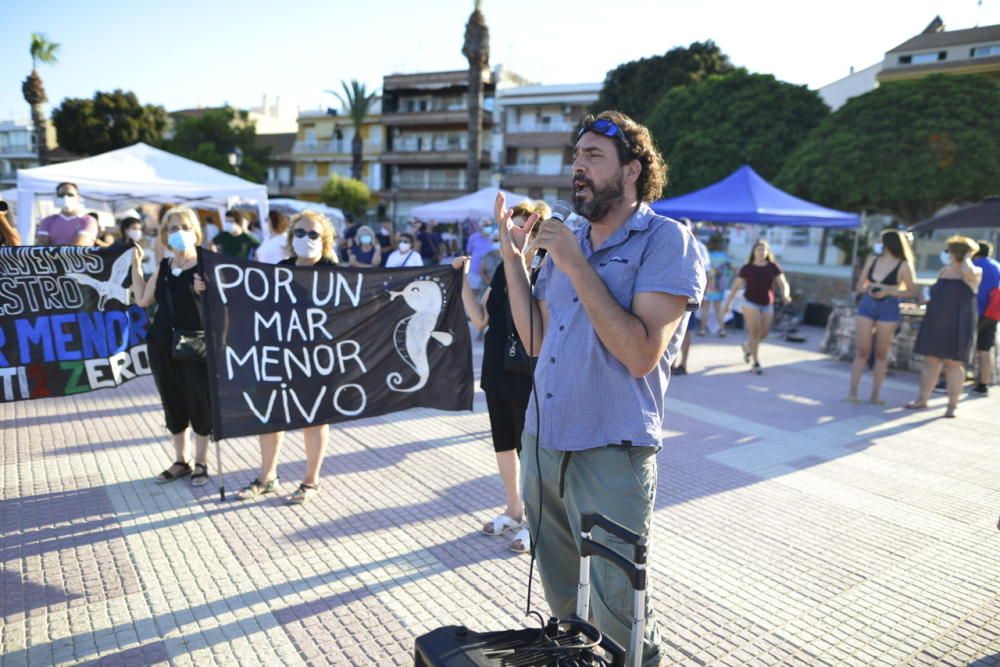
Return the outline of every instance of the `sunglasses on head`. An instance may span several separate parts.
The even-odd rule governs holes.
[[[307,236],[313,240],[320,238],[320,233],[314,230],[307,231],[303,229],[295,229],[293,233],[296,238],[303,238]]]
[[[619,126],[609,119],[598,119],[585,125],[579,130],[577,139],[579,140],[586,132],[593,132],[597,134],[611,138],[618,138],[630,151],[631,148],[626,138],[624,133]]]

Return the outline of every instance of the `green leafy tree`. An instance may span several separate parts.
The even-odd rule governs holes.
[[[39,63],[50,64],[55,64],[59,61],[57,55],[60,45],[48,40],[44,34],[35,33],[31,34],[30,53],[32,60],[32,71],[22,84],[22,93],[26,102],[30,105],[32,119],[40,165],[47,164],[49,151],[43,105],[48,100],[42,80],[37,69]]]
[[[365,84],[352,79],[349,85],[347,81],[342,81],[343,95],[333,90],[327,90],[339,100],[351,119],[354,129],[354,137],[352,141],[352,178],[361,180],[363,149],[363,140],[361,136],[361,132],[363,121],[368,115],[372,102],[376,96],[376,92],[367,92]]]
[[[749,73],[742,68],[728,74],[714,77],[697,84],[673,88],[664,95],[646,121],[671,169],[666,194],[673,196],[702,188],[727,176],[743,164],[749,164],[765,179],[774,179],[789,155],[830,112],[815,91],[780,81],[770,75]]]
[[[333,175],[321,188],[319,195],[320,199],[324,204],[338,208],[352,215],[357,218],[365,214],[368,208],[370,199],[370,190],[362,181],[337,175]]]
[[[906,225],[929,217],[949,202],[974,201],[999,192],[1000,173],[1000,89],[991,79],[970,75],[933,75],[918,80],[887,83],[868,93],[852,99],[822,122],[786,161],[777,183],[798,195],[836,208],[887,213]]]
[[[66,98],[52,113],[59,144],[71,152],[83,155],[93,155],[141,142],[153,145],[161,145],[168,120],[167,114],[163,107],[154,105],[141,105],[134,93],[116,90],[112,92],[96,92],[92,99],[78,98]]]
[[[677,47],[661,55],[625,63],[608,72],[598,99],[592,106],[592,111],[596,112],[607,109],[616,109],[643,123],[665,92],[672,88],[702,81],[711,76],[731,71],[733,67],[728,58],[712,40],[703,42],[695,42],[687,47]]]
[[[175,116],[174,135],[165,145],[169,151],[226,172],[235,173],[248,180],[261,183],[265,180],[267,167],[270,161],[271,147],[256,145],[256,127],[247,120],[247,113],[228,107],[208,109],[198,116]],[[228,157],[237,147],[242,151],[242,163],[236,168],[230,165]]]

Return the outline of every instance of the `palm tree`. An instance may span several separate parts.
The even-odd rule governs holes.
[[[361,180],[363,141],[361,134],[362,125],[369,112],[372,102],[376,96],[376,90],[368,94],[365,84],[353,79],[349,83],[342,80],[343,95],[333,90],[326,91],[338,98],[350,117],[354,128],[354,136],[352,140],[352,179]]]
[[[462,52],[469,62],[468,79],[468,134],[467,187],[469,193],[479,190],[479,173],[482,144],[483,89],[482,72],[489,64],[489,33],[484,16],[481,10],[481,0],[476,0],[474,10],[466,24],[465,40]]]
[[[44,34],[33,33],[31,37],[30,53],[32,60],[32,71],[22,84],[22,91],[24,98],[31,107],[31,113],[40,165],[45,165],[48,161],[48,150],[46,126],[46,120],[41,106],[48,100],[41,77],[38,75],[37,68],[38,63],[54,64],[58,62],[57,54],[59,47],[58,43],[50,42]]]

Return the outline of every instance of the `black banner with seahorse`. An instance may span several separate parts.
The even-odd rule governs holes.
[[[32,247],[0,247],[0,402],[63,396],[117,386],[136,377],[151,374],[146,339],[149,322],[146,310],[131,303],[130,272],[133,250],[80,247]]]
[[[380,415],[416,407],[471,411],[474,381],[469,331],[460,295],[461,273],[447,266],[400,269],[362,269],[332,266],[305,267],[264,264],[203,252],[200,265],[208,288],[203,299],[215,438],[219,439],[294,429]]]

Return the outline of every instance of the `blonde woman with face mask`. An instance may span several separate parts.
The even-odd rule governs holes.
[[[160,241],[172,251],[173,257],[163,259],[147,281],[143,277],[142,265],[143,249],[136,244],[132,268],[132,288],[136,304],[146,309],[156,302],[158,307],[148,334],[148,352],[151,369],[163,406],[166,425],[172,434],[175,462],[156,477],[157,483],[167,483],[191,474],[191,485],[200,486],[208,482],[207,452],[211,425],[210,397],[206,361],[179,360],[173,357],[172,342],[174,330],[203,331],[200,301],[194,286],[197,261],[196,247],[201,243],[201,227],[195,211],[184,206],[171,208],[164,216],[160,234]],[[189,426],[194,433],[195,454],[193,468],[188,459],[188,431]]]
[[[336,247],[336,231],[328,218],[314,211],[304,211],[291,218],[287,234],[290,257],[281,261],[278,265],[303,267],[328,266],[337,264]],[[286,499],[290,504],[301,504],[319,491],[318,478],[329,436],[329,425],[318,425],[303,429],[306,457],[306,472],[298,488]],[[239,499],[254,498],[278,492],[277,462],[283,438],[283,432],[260,435],[262,465],[260,475],[236,494]]]

